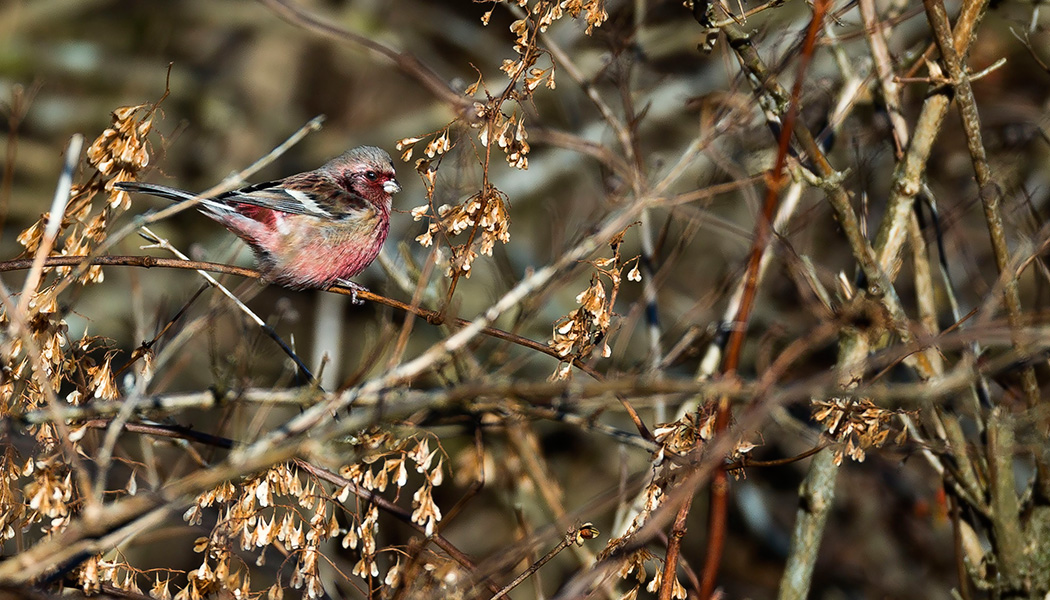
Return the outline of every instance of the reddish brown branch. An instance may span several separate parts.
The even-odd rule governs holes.
[[[113,266],[134,266],[148,268],[156,267],[201,270],[242,276],[252,278],[259,278],[259,273],[251,269],[216,263],[143,256],[108,255],[89,258],[90,265]],[[76,267],[85,262],[85,256],[51,256],[45,262],[44,267]],[[31,268],[33,259],[15,259],[6,261],[0,261],[0,272],[16,271]]]
[[[251,278],[259,278],[260,274],[252,269],[216,263],[144,256],[107,256],[90,257],[89,264],[107,266],[134,266],[148,268],[156,267],[198,270],[236,275]],[[432,324],[441,324],[446,320],[440,313],[379,295],[366,290],[356,293],[359,298],[415,314]],[[481,329],[482,334],[542,353],[560,361],[564,359],[555,350],[544,344],[497,328],[487,327]],[[622,393],[616,395],[639,432],[645,439],[652,441],[653,437],[637,412]],[[84,256],[56,256],[47,258],[44,267],[77,267],[86,261]],[[31,268],[33,259],[0,260],[0,272],[23,270]],[[575,367],[601,382],[605,378],[593,368],[575,361]],[[347,295],[353,294],[348,288],[334,287],[327,291]],[[451,321],[461,328],[472,324],[468,320],[456,318]]]
[[[747,263],[745,285],[731,334],[728,340],[722,370],[724,376],[734,378],[755,299],[761,262],[767,250],[772,231],[772,223],[779,201],[779,196],[806,71],[813,56],[817,37],[822,27],[823,18],[830,5],[829,0],[818,0],[813,7],[813,16],[804,39],[797,76],[790,98],[787,112],[782,122],[775,165],[767,181],[767,192],[762,213],[756,221],[754,236]],[[725,540],[728,499],[728,481],[725,469],[719,469],[713,473],[709,511],[709,527],[706,556],[701,581],[700,598],[711,598],[714,591]],[[668,544],[663,584],[659,596],[661,600],[669,600],[671,587],[666,576],[674,574],[682,536],[671,535]],[[718,402],[715,426],[717,434],[724,434],[728,431],[730,419],[730,401],[724,395]],[[684,521],[691,502],[686,499],[676,518],[675,526]]]
[[[689,493],[677,513],[668,538],[663,572],[658,596],[659,600],[669,600],[674,590],[674,585],[682,540],[687,530],[687,519],[695,493]]]

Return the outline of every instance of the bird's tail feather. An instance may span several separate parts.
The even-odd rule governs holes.
[[[144,193],[167,199],[174,201],[181,201],[190,200],[196,198],[197,196],[188,192],[167,186],[131,181],[114,183],[114,187],[123,191]]]
[[[144,193],[177,202],[199,199],[200,203],[198,209],[206,214],[214,214],[220,216],[233,212],[231,208],[223,204],[179,189],[157,184],[153,184],[131,181],[114,183],[114,187],[123,191]]]

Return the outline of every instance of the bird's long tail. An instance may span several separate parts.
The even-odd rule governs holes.
[[[174,201],[183,201],[197,198],[197,196],[188,192],[167,186],[132,181],[116,182],[113,187],[123,191],[144,193],[167,199]]]
[[[179,189],[157,184],[153,184],[131,181],[114,183],[115,188],[123,191],[144,193],[177,202],[181,202],[195,199],[199,200],[198,210],[207,215],[220,220],[235,211],[225,204],[184,191]]]

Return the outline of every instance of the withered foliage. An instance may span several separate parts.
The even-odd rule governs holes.
[[[5,428],[0,459],[1,590],[176,600],[318,598],[561,598],[884,597],[1043,598],[1050,594],[1050,488],[1045,416],[1047,211],[1050,74],[1041,44],[1050,31],[1039,3],[847,3],[552,0],[261,2],[215,2],[163,45],[205,59],[175,71],[165,104],[103,105],[60,214],[8,213],[9,190],[43,153],[19,102],[0,106],[9,123],[0,211],[10,228],[11,271],[0,284],[0,412]],[[329,149],[359,135],[399,153],[404,166],[374,302],[347,310],[332,301],[337,290],[296,292],[201,279],[192,269],[232,270],[190,261],[152,229],[157,208],[112,186],[149,177],[186,189],[249,162],[317,105],[328,113]],[[156,27],[185,3],[119,4],[112,17]],[[234,239],[214,223],[199,218],[183,232],[188,254],[213,252],[199,229]],[[132,289],[98,263],[156,267],[161,249],[181,257],[149,271],[129,267]],[[20,2],[0,18],[40,18],[31,3]],[[255,181],[245,171],[216,187]],[[188,282],[151,289],[161,276]],[[316,380],[305,362],[324,365]],[[226,151],[248,161],[215,160]]]
[[[513,49],[517,57],[503,59],[500,69],[508,78],[501,90],[491,91],[482,75],[464,91],[467,96],[474,98],[472,114],[458,118],[436,133],[401,139],[395,144],[405,162],[410,161],[420,142],[427,141],[421,152],[426,156],[416,160],[415,167],[426,187],[429,204],[413,208],[413,219],[430,221],[426,231],[415,239],[425,247],[432,246],[435,234],[444,236],[450,255],[445,260],[447,277],[470,277],[471,266],[479,254],[491,256],[496,240],[505,244],[510,241],[510,217],[507,197],[489,178],[493,151],[501,153],[512,168],[528,170],[529,145],[526,124],[527,105],[540,85],[552,90],[556,87],[555,66],[548,53],[542,49],[539,38],[555,22],[566,17],[575,18],[585,15],[588,35],[608,18],[601,0],[577,1],[511,0],[507,3],[523,8],[524,16],[514,21],[509,28],[515,37]],[[455,206],[448,205],[434,206],[434,188],[441,157],[462,141],[462,137],[474,144],[482,172],[482,189]],[[493,7],[481,18],[484,24],[489,25],[492,13],[501,2],[493,2]],[[477,142],[468,136],[471,130],[476,131]],[[546,59],[546,66],[536,66]],[[467,239],[458,238],[465,233]]]
[[[551,379],[567,379],[571,374],[573,360],[586,362],[593,354],[607,359],[612,353],[608,338],[614,315],[613,308],[620,289],[623,272],[628,266],[632,267],[627,274],[627,280],[638,282],[641,278],[637,256],[626,260],[622,259],[620,252],[626,229],[613,236],[609,243],[613,256],[590,261],[595,269],[587,289],[576,296],[577,308],[555,323],[552,337],[549,344],[564,362],[553,375]],[[607,292],[605,279],[609,287]]]
[[[345,584],[364,590],[410,590],[414,597],[454,597],[470,577],[462,564],[429,550],[411,552],[383,541],[380,506],[396,507],[404,492],[411,510],[402,515],[426,537],[437,535],[443,514],[433,494],[447,473],[444,453],[430,436],[372,427],[345,438],[340,450],[355,461],[324,469],[284,460],[234,479],[224,480],[196,495],[181,517],[187,527],[204,532],[190,546],[201,557],[196,568],[140,568],[116,548],[93,552],[71,564],[63,578],[89,595],[119,591],[164,600],[196,600],[213,597],[278,598],[295,589],[305,598],[324,598],[334,547],[356,556],[350,571],[335,571]],[[36,414],[28,430],[35,442],[31,449],[6,445],[0,464],[0,537],[28,547],[62,534],[71,523],[104,503],[141,494],[139,479],[157,469],[112,456],[112,447],[86,435],[92,424],[76,419],[42,417],[46,411],[130,398],[151,384],[153,353],[147,348],[124,366],[129,376],[120,386],[113,361],[119,353],[109,340],[98,336],[71,337],[61,299],[78,286],[104,284],[103,270],[89,259],[105,251],[116,219],[133,206],[129,193],[113,189],[115,183],[135,180],[150,163],[150,137],[159,106],[142,104],[115,109],[112,124],[87,147],[85,168],[71,188],[56,238],[47,239],[48,213],[17,236],[26,257],[84,257],[79,266],[45,267],[37,289],[24,289],[21,310],[12,316],[13,303],[4,304],[0,319],[4,332],[1,417]],[[553,90],[555,65],[535,66],[544,55],[535,36],[563,17],[585,17],[588,33],[607,17],[599,2],[513,2],[528,14],[513,25],[515,58],[502,64],[509,81],[496,97],[479,81],[465,92],[475,100],[475,114],[454,121],[432,136],[402,139],[396,146],[409,161],[419,141],[427,140],[416,163],[432,202],[440,159],[470,131],[485,174],[483,188],[455,206],[428,204],[411,211],[416,220],[429,220],[428,231],[416,240],[428,247],[439,234],[448,245],[447,276],[468,276],[478,254],[491,256],[495,242],[510,242],[509,199],[487,177],[492,149],[504,154],[508,166],[527,170],[529,150],[524,106],[541,82]],[[117,488],[106,486],[105,474],[115,459],[131,476]],[[272,560],[277,563],[268,581],[252,580],[252,574]],[[94,478],[83,462],[97,461],[100,451],[107,454]],[[577,531],[578,544],[598,534],[589,525]],[[414,578],[402,579],[406,561]],[[465,234],[464,242],[447,242]]]

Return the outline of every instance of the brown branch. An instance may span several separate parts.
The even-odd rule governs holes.
[[[695,493],[689,493],[676,514],[667,542],[667,547],[658,597],[662,600],[669,600],[674,590],[674,584],[677,578],[676,574],[682,541],[687,531],[687,519]],[[700,590],[706,588],[706,566],[710,558],[705,560],[705,580],[701,582]],[[712,486],[716,485],[718,477],[717,471],[712,481]],[[709,531],[709,536],[714,535],[714,531]],[[724,475],[724,471],[720,471]]]
[[[217,263],[181,260],[155,257],[146,255],[141,256],[107,255],[105,256],[92,257],[86,262],[90,265],[113,266],[133,266],[147,268],[155,267],[200,270],[236,275],[252,278],[259,278],[259,272],[250,269]],[[44,267],[75,267],[85,263],[85,256],[51,256],[45,262]],[[32,266],[32,259],[14,259],[0,262],[0,272],[24,270]]]
[[[90,258],[89,264],[107,266],[128,266],[148,268],[156,267],[207,271],[258,279],[262,277],[256,270],[218,263],[154,257],[146,255],[142,256],[107,255]],[[368,291],[359,291],[357,295],[360,298],[416,314],[432,324],[442,323],[438,312],[414,306]],[[541,343],[495,328],[487,327],[482,330],[485,335],[506,341],[543,353],[556,359],[563,360],[555,350]],[[81,256],[52,256],[44,262],[44,267],[73,267],[81,265],[86,259]],[[24,270],[32,266],[32,259],[15,259],[0,262],[0,272]],[[328,291],[345,295],[353,294],[348,288],[332,287]],[[577,364],[578,368],[599,378],[601,376],[585,365]],[[470,321],[455,318],[454,323],[460,326],[470,325]]]
[[[125,431],[157,437],[164,437],[197,442],[203,444],[220,448],[230,449],[239,444],[234,440],[222,436],[218,436],[196,431],[182,426],[164,425],[155,425],[136,423],[126,423],[120,428]],[[83,426],[95,429],[107,429],[114,419],[93,419],[84,423]]]
[[[998,271],[1001,275],[1009,271],[1011,259],[1001,210],[1002,190],[992,174],[982,139],[980,119],[970,80],[955,45],[951,27],[942,0],[924,0],[924,5],[944,64],[954,87],[967,143],[970,153]],[[1022,309],[1016,276],[1008,273],[1004,288],[1007,317],[1011,328],[1016,332],[1022,325]],[[1034,408],[1040,400],[1040,391],[1033,366],[1028,366],[1022,372],[1022,385],[1030,408]],[[1023,354],[1023,348],[1018,344],[1018,349]]]
[[[148,268],[158,267],[209,271],[258,279],[261,275],[255,270],[217,263],[142,256],[107,255],[89,258],[89,264],[108,266],[134,266]],[[356,292],[359,298],[415,314],[431,324],[439,325],[445,322],[444,316],[437,312],[395,300],[366,290]],[[544,344],[494,327],[485,327],[480,330],[483,335],[509,342],[547,355],[559,361],[564,359],[555,350]],[[647,440],[652,441],[653,437],[636,410],[622,394],[616,395],[641,435]],[[48,258],[44,263],[44,267],[75,267],[85,263],[85,256],[57,256]],[[0,272],[24,270],[32,267],[33,259],[16,259],[0,262]],[[574,360],[574,365],[583,372],[600,381],[605,379],[598,371],[587,365]],[[346,295],[354,294],[349,288],[334,286],[327,291]],[[471,325],[471,321],[457,318],[451,321],[461,328]]]
[[[765,461],[744,459],[733,463],[727,463],[724,467],[726,471],[731,471],[741,468],[766,467],[782,466],[803,460],[820,452],[828,446],[828,442],[821,442],[816,446],[797,455],[780,459],[766,460]]]

